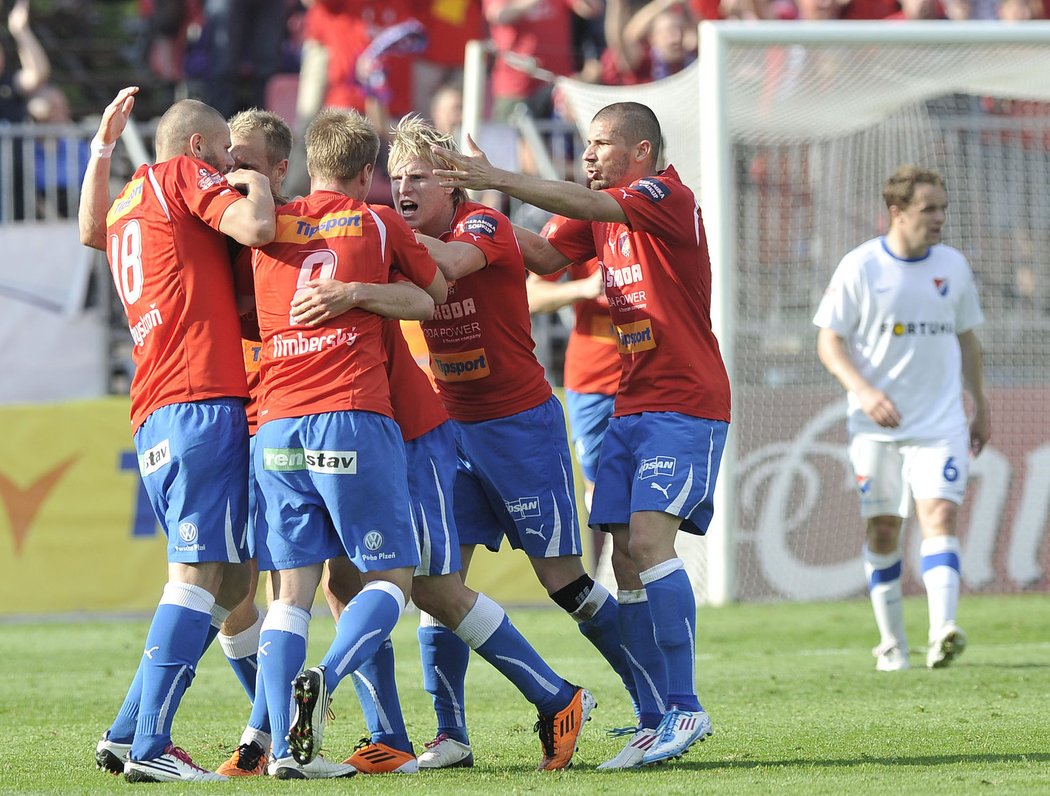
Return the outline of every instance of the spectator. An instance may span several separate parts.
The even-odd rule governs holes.
[[[281,50],[286,30],[285,0],[205,0],[203,34],[207,56],[207,93],[209,103],[226,117],[249,107],[264,107],[267,81],[280,69]]]
[[[413,73],[414,111],[421,113],[430,105],[443,85],[461,85],[463,78],[464,57],[466,44],[472,40],[483,40],[487,35],[481,10],[481,4],[473,0],[421,0],[418,4],[424,6],[419,15],[427,31],[428,41],[426,49],[414,64]]]
[[[17,68],[9,64],[4,49],[0,46],[0,123],[19,123],[28,120],[27,98],[47,82],[50,74],[50,64],[47,56],[29,25],[29,0],[15,0],[8,17],[8,30],[14,42],[18,58]],[[26,213],[22,186],[24,180],[21,139],[13,136],[10,140],[13,193],[13,205],[9,208],[0,206],[0,217],[23,219]]]
[[[887,20],[941,20],[946,19],[943,7],[938,0],[900,0],[900,9],[886,17]]]
[[[46,140],[39,136],[34,140],[35,180],[38,204],[37,218],[49,218],[55,215],[64,218],[71,216],[70,196],[79,192],[90,155],[89,144],[81,138],[64,137],[57,133]],[[68,99],[62,90],[53,84],[46,84],[36,91],[29,100],[27,106],[30,119],[36,123],[54,125],[72,125],[72,119]],[[46,202],[49,189],[55,192],[55,204],[52,208]],[[75,174],[75,184],[71,184],[70,177]]]
[[[1000,0],[998,11],[998,18],[1005,22],[1021,22],[1042,19],[1046,16],[1042,0]]]
[[[603,57],[602,82],[611,85],[630,85],[658,80],[678,72],[697,59],[697,22],[689,8],[682,0],[653,0],[644,6],[627,21],[620,36],[619,50],[609,47]]]
[[[591,0],[482,0],[482,7],[497,54],[491,77],[494,118],[505,122],[518,103],[529,101],[537,115],[549,116],[552,109],[550,98],[551,86],[526,70],[538,68],[556,76],[573,74],[574,68],[571,34],[571,8],[585,17],[599,13],[600,7]]]

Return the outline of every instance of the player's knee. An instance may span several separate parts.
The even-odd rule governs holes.
[[[875,553],[883,554],[892,552],[897,549],[902,523],[902,519],[898,517],[887,516],[868,518],[866,532],[868,548]]]

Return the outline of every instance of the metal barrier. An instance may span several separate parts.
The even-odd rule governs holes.
[[[0,224],[57,219],[75,217],[79,204],[80,187],[90,154],[89,142],[94,132],[93,125],[71,123],[67,124],[0,124]]]

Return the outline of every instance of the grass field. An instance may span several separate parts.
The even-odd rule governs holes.
[[[697,670],[701,698],[713,721],[716,734],[676,763],[638,771],[604,774],[592,769],[619,750],[624,741],[605,732],[630,723],[629,705],[614,677],[565,616],[553,610],[512,610],[514,621],[564,677],[592,688],[599,704],[583,734],[574,770],[554,773],[534,772],[540,750],[528,704],[477,657],[470,664],[467,707],[477,764],[475,769],[306,783],[253,780],[194,786],[155,785],[167,793],[195,791],[414,793],[424,788],[435,794],[661,794],[1050,793],[1050,600],[1047,595],[964,598],[960,619],[971,645],[955,666],[931,673],[914,650],[911,672],[876,674],[869,651],[875,640],[868,602],[756,605],[701,609]],[[0,623],[0,793],[77,793],[122,791],[137,787],[94,770],[93,746],[123,698],[145,636],[147,621]],[[175,739],[203,765],[214,768],[237,743],[247,712],[246,699],[216,647],[207,654],[175,722]],[[428,698],[422,693],[412,614],[395,630],[399,680],[409,733],[418,746],[434,734]],[[324,735],[327,756],[340,761],[364,731],[352,686],[347,682],[334,699],[335,718]],[[317,663],[332,636],[332,623],[318,614],[310,643],[310,663]],[[925,600],[906,601],[910,637],[916,646],[925,638]]]

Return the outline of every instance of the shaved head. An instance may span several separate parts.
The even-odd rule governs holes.
[[[189,148],[189,141],[194,134],[199,134],[209,141],[220,135],[228,135],[227,122],[219,112],[205,103],[192,99],[185,99],[175,103],[165,112],[158,123],[155,134],[155,144],[158,161],[164,161],[180,155],[196,155]]]
[[[603,121],[608,122],[624,139],[627,145],[632,146],[644,140],[650,142],[652,164],[654,168],[659,164],[662,146],[662,135],[659,122],[654,112],[646,105],[634,102],[621,102],[606,106],[597,112],[591,122]]]

